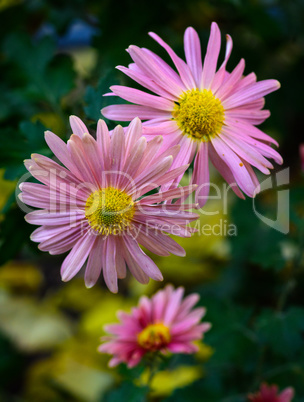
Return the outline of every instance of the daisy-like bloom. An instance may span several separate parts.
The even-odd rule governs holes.
[[[128,121],[136,116],[145,121],[143,133],[148,138],[160,133],[164,136],[164,146],[169,147],[175,144],[181,144],[181,149],[172,167],[190,163],[195,156],[192,182],[199,185],[196,195],[201,207],[206,202],[209,192],[209,159],[239,197],[244,198],[243,192],[252,198],[259,190],[259,183],[252,167],[253,166],[267,175],[273,166],[267,158],[272,158],[276,163],[282,164],[282,157],[269,145],[278,143],[255,126],[263,122],[270,114],[268,110],[263,110],[265,95],[278,89],[281,85],[275,80],[266,80],[258,82],[254,73],[243,76],[245,65],[243,58],[230,74],[225,68],[232,50],[232,39],[228,34],[225,58],[218,70],[217,65],[221,42],[220,31],[216,23],[212,23],[210,37],[204,62],[202,63],[200,42],[197,32],[191,27],[187,28],[184,37],[185,63],[156,33],[149,33],[169,54],[177,72],[150,50],[131,45],[127,50],[134,62],[128,68],[120,66],[116,67],[155,95],[143,91],[123,86],[112,86],[110,95],[115,95],[135,104],[112,105],[102,109],[103,115],[111,120]]]
[[[129,368],[136,366],[147,353],[151,354],[158,353],[184,353],[188,354],[195,353],[199,348],[192,342],[202,339],[203,333],[209,330],[211,326],[210,323],[202,323],[200,322],[206,311],[205,308],[193,308],[199,299],[198,294],[192,294],[183,299],[184,290],[181,286],[175,290],[171,285],[167,285],[165,289],[159,291],[150,299],[145,296],[141,297],[139,301],[138,307],[133,308],[130,314],[121,311],[117,314],[121,323],[108,325],[104,329],[110,334],[100,339],[105,342],[99,346],[99,351],[113,355],[108,365],[112,367],[123,362],[127,364]]]
[[[40,243],[39,249],[54,254],[60,254],[71,250],[64,260],[61,269],[62,280],[67,281],[75,276],[87,260],[84,278],[87,287],[94,286],[102,270],[105,283],[112,292],[117,292],[117,278],[124,278],[126,274],[126,265],[137,280],[142,283],[147,283],[149,279],[162,280],[162,275],[155,263],[140,248],[139,243],[152,252],[164,256],[172,254],[184,256],[186,251],[167,235],[172,234],[184,237],[191,235],[193,229],[186,227],[187,223],[197,219],[197,214],[187,210],[194,206],[178,202],[181,196],[189,194],[195,190],[195,185],[143,196],[148,192],[157,188],[184,172],[187,166],[171,170],[173,158],[180,148],[175,146],[159,155],[163,137],[159,136],[148,142],[142,135],[142,127],[139,118],[132,121],[125,133],[121,126],[116,127],[110,137],[105,121],[99,120],[95,140],[81,120],[75,116],[70,118],[73,133],[67,144],[52,132],[46,132],[45,137],[47,143],[55,155],[64,166],[60,165],[53,160],[41,155],[33,154],[31,159],[25,161],[25,166],[34,177],[43,184],[23,183],[19,186],[22,192],[19,197],[24,203],[41,209],[28,213],[25,218],[28,223],[41,226],[32,233],[31,240]]]
[[[264,383],[263,382],[258,393],[248,395],[248,401],[253,402],[291,402],[294,395],[294,391],[293,388],[289,387],[284,390],[279,394],[278,393],[278,387],[275,385],[268,385]]]

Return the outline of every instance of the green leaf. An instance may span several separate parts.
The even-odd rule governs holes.
[[[37,43],[32,43],[28,35],[21,35],[18,33],[11,33],[6,39],[4,43],[3,49],[8,59],[21,68],[24,74],[30,79],[36,81],[38,77],[42,76],[47,65],[54,55],[56,49],[55,42],[49,37],[44,37]]]
[[[137,387],[131,382],[125,381],[117,388],[108,393],[102,401],[105,402],[119,402],[123,401],[134,402],[145,402],[146,400],[146,396],[148,392],[148,387]]]
[[[125,103],[121,98],[114,96],[106,97],[102,95],[109,92],[109,88],[110,86],[119,84],[119,82],[115,76],[115,73],[107,71],[103,77],[99,82],[96,88],[89,86],[86,91],[84,98],[85,103],[88,104],[84,108],[87,118],[97,121],[98,119],[102,118],[106,120],[101,114],[101,109],[106,106],[113,104]]]
[[[45,86],[45,91],[49,100],[53,103],[58,103],[60,99],[70,91],[75,85],[75,81],[76,75],[73,69],[73,65],[72,61],[69,57],[60,55],[56,57],[52,63],[48,66],[45,72],[44,80]]]
[[[12,180],[22,175],[26,171],[23,164],[24,159],[28,159],[32,153],[39,153],[45,155],[50,155],[51,153],[46,144],[44,138],[45,127],[40,122],[34,123],[24,121],[19,124],[19,132],[12,129],[3,130],[2,134],[0,137],[0,167],[6,167],[5,178],[6,179]]]
[[[33,227],[25,222],[24,217],[24,213],[16,206],[11,208],[4,218],[1,222],[0,243],[0,266],[10,259],[13,259],[24,243],[29,240],[30,233],[33,231]]]
[[[267,310],[262,313],[258,319],[256,324],[257,332],[260,342],[268,346],[277,356],[290,357],[295,356],[298,351],[302,348],[302,338],[304,330],[304,309],[299,307],[292,307],[286,312],[274,312],[270,310]]]

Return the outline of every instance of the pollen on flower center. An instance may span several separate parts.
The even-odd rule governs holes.
[[[137,340],[139,345],[143,348],[147,350],[154,351],[159,350],[166,346],[170,342],[171,338],[170,332],[168,327],[161,323],[154,324],[150,324],[140,332],[137,336]]]
[[[220,100],[214,96],[211,90],[204,89],[203,91],[196,89],[192,89],[183,93],[176,104],[172,113],[173,117],[184,134],[189,136],[193,139],[199,140],[205,142],[209,141],[211,137],[213,137],[220,133],[225,117],[224,112],[224,108],[222,105]]]
[[[119,234],[127,228],[130,224],[134,214],[134,204],[132,198],[128,194],[123,191],[113,187],[106,187],[91,193],[86,202],[85,209],[85,215],[91,227],[98,233],[108,235],[112,234],[116,235]]]

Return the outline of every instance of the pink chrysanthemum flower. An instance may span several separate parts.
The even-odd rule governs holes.
[[[209,330],[211,326],[210,323],[200,323],[201,319],[205,314],[205,308],[193,308],[199,299],[198,294],[192,294],[183,299],[184,289],[181,287],[175,290],[171,285],[167,285],[165,289],[159,291],[150,299],[145,296],[141,297],[138,307],[133,308],[130,315],[122,311],[118,312],[118,317],[121,323],[108,325],[104,328],[110,335],[100,339],[107,342],[100,345],[99,351],[113,355],[108,365],[112,367],[124,362],[130,367],[136,366],[147,353],[154,353],[158,352],[165,353],[169,352],[174,353],[195,353],[199,348],[192,342],[202,339],[203,333]]]
[[[181,144],[181,149],[172,167],[191,163],[196,153],[192,182],[199,185],[196,195],[201,207],[206,202],[209,192],[209,159],[239,197],[244,198],[243,192],[252,198],[259,190],[259,183],[252,167],[253,166],[267,175],[273,166],[266,158],[271,158],[278,163],[282,164],[282,158],[269,144],[278,143],[255,126],[263,122],[270,114],[268,110],[263,110],[265,95],[278,89],[281,85],[275,80],[266,80],[257,82],[255,73],[243,76],[245,65],[243,58],[231,73],[227,72],[226,67],[232,48],[232,39],[228,34],[225,59],[217,71],[217,65],[221,42],[220,32],[217,23],[212,23],[210,36],[204,63],[202,63],[200,42],[197,32],[190,27],[185,31],[184,42],[186,62],[176,55],[172,49],[155,33],[149,35],[167,51],[173,62],[178,73],[154,53],[145,48],[130,46],[128,51],[134,62],[128,68],[120,66],[116,67],[141,85],[157,95],[153,95],[136,89],[123,86],[112,86],[110,95],[116,95],[136,105],[112,105],[102,109],[103,115],[110,119],[122,121],[129,121],[137,115],[141,120],[145,120],[143,134],[148,138],[160,133],[164,136],[164,146],[169,147],[175,144]]]
[[[261,385],[259,392],[252,394],[248,395],[248,401],[253,402],[290,402],[294,396],[294,392],[293,388],[289,387],[284,390],[279,394],[278,393],[278,387],[275,385],[268,385],[264,383],[264,384]]]
[[[155,263],[141,250],[139,243],[155,254],[166,256],[172,253],[176,255],[184,256],[186,251],[167,235],[172,234],[184,237],[191,235],[193,229],[186,227],[187,223],[196,219],[198,214],[188,211],[193,205],[170,202],[194,191],[195,187],[190,186],[144,196],[148,192],[159,187],[184,172],[187,166],[171,170],[173,158],[179,147],[174,147],[161,154],[158,153],[162,143],[162,137],[158,136],[148,143],[142,135],[142,127],[139,119],[134,119],[125,132],[121,126],[117,126],[110,137],[106,124],[103,120],[98,121],[96,140],[88,133],[88,129],[78,117],[71,117],[72,135],[66,144],[57,135],[47,131],[44,138],[55,155],[65,167],[42,155],[35,154],[24,163],[30,173],[43,184],[29,183],[22,183],[20,198],[24,203],[41,209],[26,214],[26,221],[32,224],[41,226],[32,233],[31,240],[40,243],[39,249],[54,254],[60,254],[71,250],[63,262],[61,272],[63,281],[67,281],[75,276],[87,260],[84,279],[87,287],[94,286],[102,270],[105,283],[112,292],[117,292],[117,278],[124,278],[126,274],[126,264],[137,280],[142,283],[147,283],[150,277],[156,280],[162,280],[162,275]]]

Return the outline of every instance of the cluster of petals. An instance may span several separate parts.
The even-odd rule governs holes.
[[[217,66],[221,43],[221,35],[217,23],[212,23],[210,36],[204,61],[202,59],[200,42],[197,32],[191,27],[186,29],[184,37],[184,47],[186,62],[182,59],[155,33],[150,33],[151,37],[166,50],[176,69],[176,71],[156,54],[148,49],[132,45],[127,49],[133,61],[128,67],[118,66],[117,68],[135,81],[154,94],[128,87],[117,85],[110,88],[112,92],[106,95],[118,96],[134,104],[111,105],[104,108],[102,112],[105,117],[118,121],[129,121],[136,116],[145,121],[143,125],[143,133],[149,139],[160,133],[164,136],[164,147],[169,148],[176,144],[181,144],[181,149],[172,166],[173,168],[194,161],[192,183],[198,184],[197,201],[202,207],[206,201],[209,193],[209,160],[231,186],[234,191],[239,197],[244,198],[243,192],[250,197],[254,197],[259,191],[259,181],[252,167],[256,168],[266,175],[273,166],[269,159],[273,159],[277,164],[282,164],[282,158],[270,145],[278,145],[275,140],[256,127],[269,117],[270,112],[264,109],[264,96],[278,89],[280,85],[278,81],[271,79],[257,82],[257,76],[253,73],[244,76],[245,63],[243,58],[231,72],[227,71],[226,66],[232,50],[232,39],[228,34],[225,57],[219,68]],[[219,100],[224,110],[224,121],[220,131],[215,135],[203,141],[185,134],[174,118],[174,111],[184,94],[192,90],[210,91],[215,99]]]
[[[278,387],[275,385],[267,385],[266,383],[262,383],[260,389],[257,393],[248,395],[248,401],[253,402],[291,402],[293,398],[294,394],[294,389],[291,387],[289,387],[284,390],[279,394],[278,391]]]
[[[149,348],[142,347],[139,341],[140,334],[148,328],[154,325],[161,325],[167,328],[169,335],[166,342],[160,345],[157,351],[165,354],[169,352],[190,354],[196,352],[199,348],[192,342],[202,339],[204,333],[210,329],[210,323],[205,322],[201,324],[201,320],[206,311],[204,307],[193,308],[199,299],[198,294],[191,294],[183,299],[184,289],[181,287],[174,289],[171,285],[167,285],[164,289],[157,292],[150,299],[145,296],[140,298],[138,306],[133,308],[130,314],[122,311],[117,312],[120,323],[107,325],[104,329],[110,334],[100,339],[104,342],[99,346],[99,351],[112,355],[109,365],[112,367],[125,362],[130,368],[136,366],[146,354],[150,352]]]
[[[84,278],[87,287],[93,286],[102,272],[106,284],[113,293],[118,291],[117,279],[126,277],[126,265],[139,282],[147,283],[149,279],[162,280],[162,274],[151,258],[146,255],[139,245],[139,243],[153,253],[163,256],[174,255],[185,256],[185,251],[168,234],[173,234],[184,237],[190,236],[193,230],[186,224],[198,218],[196,214],[190,210],[194,206],[171,201],[194,192],[195,186],[182,187],[166,191],[151,192],[183,173],[187,169],[187,165],[172,169],[173,157],[179,152],[179,145],[159,153],[163,138],[159,136],[148,142],[142,135],[142,126],[139,119],[134,119],[125,131],[120,125],[116,127],[111,136],[104,121],[99,120],[95,140],[79,117],[72,116],[70,122],[73,133],[67,143],[51,132],[46,132],[45,139],[48,145],[61,164],[42,155],[34,154],[25,163],[26,168],[40,183],[23,182],[20,186],[21,192],[18,196],[24,204],[39,208],[25,215],[26,221],[39,227],[31,235],[32,240],[39,243],[39,249],[54,254],[61,254],[69,251],[62,264],[61,273],[63,281],[68,281],[78,273],[86,262]],[[93,230],[85,214],[87,201],[91,194],[109,186],[118,189],[132,199],[133,214],[130,226],[119,234],[100,233]],[[148,191],[150,195],[144,196]]]

